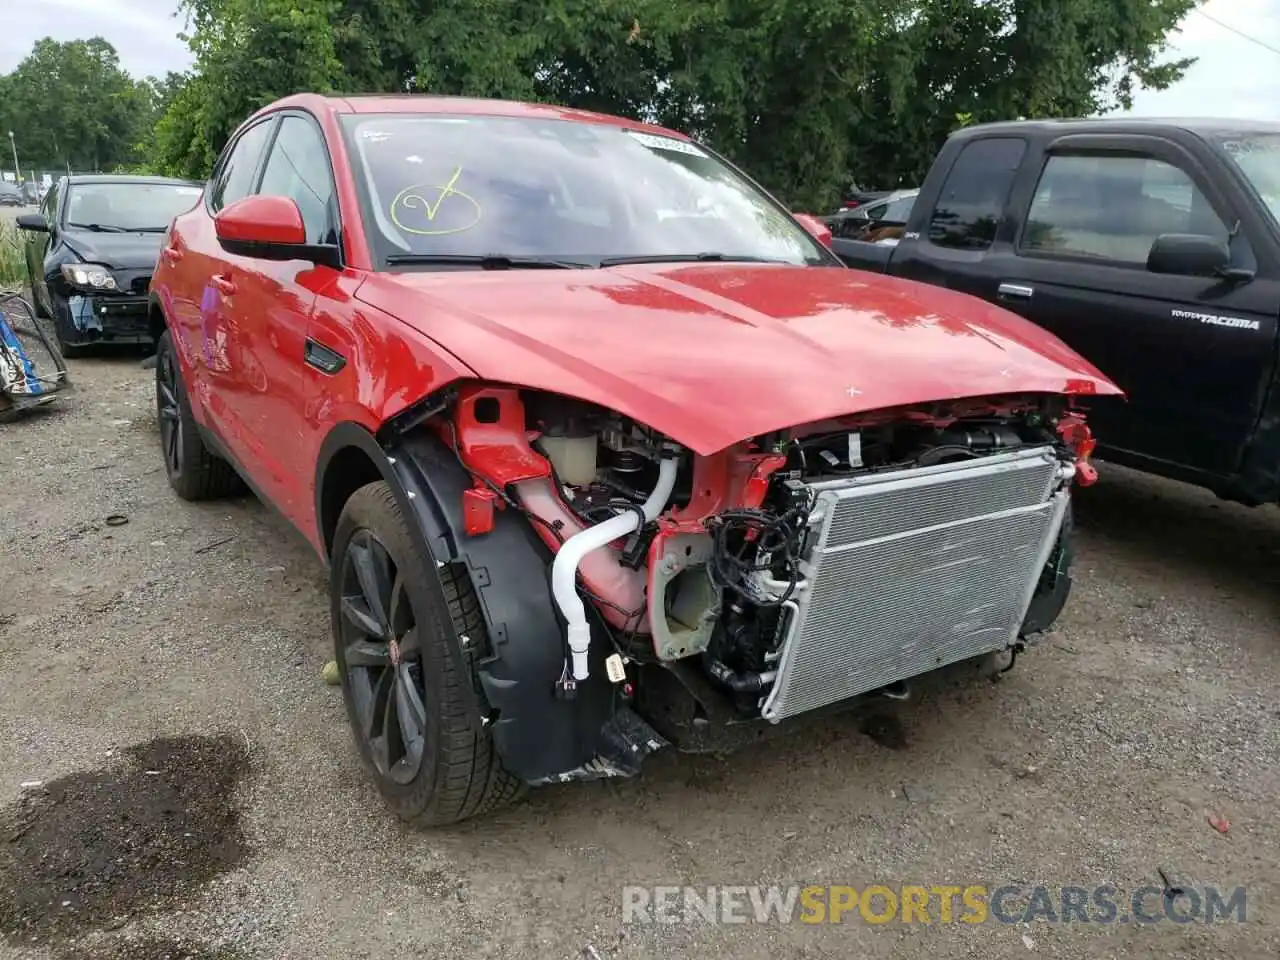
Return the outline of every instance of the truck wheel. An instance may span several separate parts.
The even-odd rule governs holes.
[[[170,486],[183,499],[193,501],[221,498],[244,492],[243,481],[228,462],[209,451],[200,435],[182,379],[180,366],[172,345],[171,333],[166,329],[157,344],[156,379],[156,398],[162,453]]]
[[[469,575],[449,565],[433,568],[414,548],[409,529],[390,488],[380,481],[362,487],[349,498],[336,525],[330,572],[331,617],[336,657],[346,708],[358,750],[385,801],[400,818],[426,825],[450,824],[488,812],[517,798],[524,784],[503,769],[488,731],[472,720],[468,705],[472,687],[469,672],[460,669],[446,647],[453,632],[469,638],[469,649],[485,649],[485,626]]]

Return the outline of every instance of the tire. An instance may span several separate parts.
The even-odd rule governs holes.
[[[487,648],[485,626],[471,580],[463,569],[449,565],[434,568],[415,548],[407,523],[390,488],[382,481],[362,486],[348,499],[337,523],[330,567],[331,619],[337,665],[351,729],[362,761],[388,806],[402,819],[425,827],[450,824],[490,812],[519,798],[525,785],[503,768],[488,731],[471,719],[471,653],[464,672],[446,647],[453,632],[469,638],[468,651]],[[372,592],[379,598],[376,606],[367,599]]]
[[[57,337],[58,347],[62,355],[66,359],[74,359],[84,357],[88,349],[87,345],[79,344],[71,344],[64,341],[59,333]]]
[[[52,318],[39,301],[36,295],[34,284],[30,284],[31,296],[31,301],[35,314],[37,318],[52,320]],[[30,280],[30,272],[28,269],[28,276]]]
[[[189,398],[182,379],[181,367],[172,345],[171,333],[166,329],[157,344],[156,385],[157,416],[160,427],[161,448],[169,485],[184,500],[197,501],[223,498],[241,493],[245,488],[242,480],[229,463],[211,452],[204,443],[190,407]]]

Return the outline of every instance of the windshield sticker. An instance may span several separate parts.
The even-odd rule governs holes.
[[[443,184],[418,184],[405,188],[392,201],[389,212],[392,222],[404,232],[420,236],[440,236],[464,232],[473,228],[481,221],[482,213],[479,203],[468,194],[456,188],[463,171],[460,165]]]
[[[202,188],[198,187],[180,187],[175,190],[179,195],[190,196],[196,196],[202,193]]]
[[[1222,146],[1225,151],[1231,154],[1245,154],[1259,152],[1269,153],[1274,152],[1280,152],[1280,137],[1261,137],[1238,140],[1222,140]]]
[[[360,135],[361,139],[373,142],[381,142],[390,138],[391,134],[377,130],[361,130]]]
[[[412,155],[405,158],[407,163],[418,164],[422,164],[424,161],[422,157],[416,155]]]
[[[703,158],[708,157],[707,153],[692,143],[668,137],[653,135],[633,130],[625,131],[635,140],[642,145],[652,149],[681,153],[692,156]]]

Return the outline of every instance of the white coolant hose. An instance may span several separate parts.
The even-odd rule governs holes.
[[[579,564],[586,555],[636,530],[642,524],[636,511],[627,511],[573,535],[560,546],[553,563],[552,582],[554,596],[567,622],[567,638],[572,657],[573,678],[577,681],[585,680],[589,675],[588,656],[590,630],[584,605],[576,589],[576,581]],[[665,507],[674,488],[678,467],[677,459],[664,459],[660,462],[658,481],[641,509],[646,522],[655,519]]]

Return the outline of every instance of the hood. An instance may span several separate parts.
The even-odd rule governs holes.
[[[1016,315],[969,296],[917,283],[848,269],[744,264],[668,264],[589,270],[436,271],[374,274],[357,290],[356,298],[391,314],[447,349],[484,379],[559,392],[606,406],[660,431],[704,455],[751,436],[825,418],[914,403],[1023,392],[1063,394],[1120,394],[1119,389],[1059,339]]]
[[[86,262],[99,263],[115,269],[137,270],[154,268],[164,241],[164,233],[112,233],[73,229],[63,231],[63,241]]]

